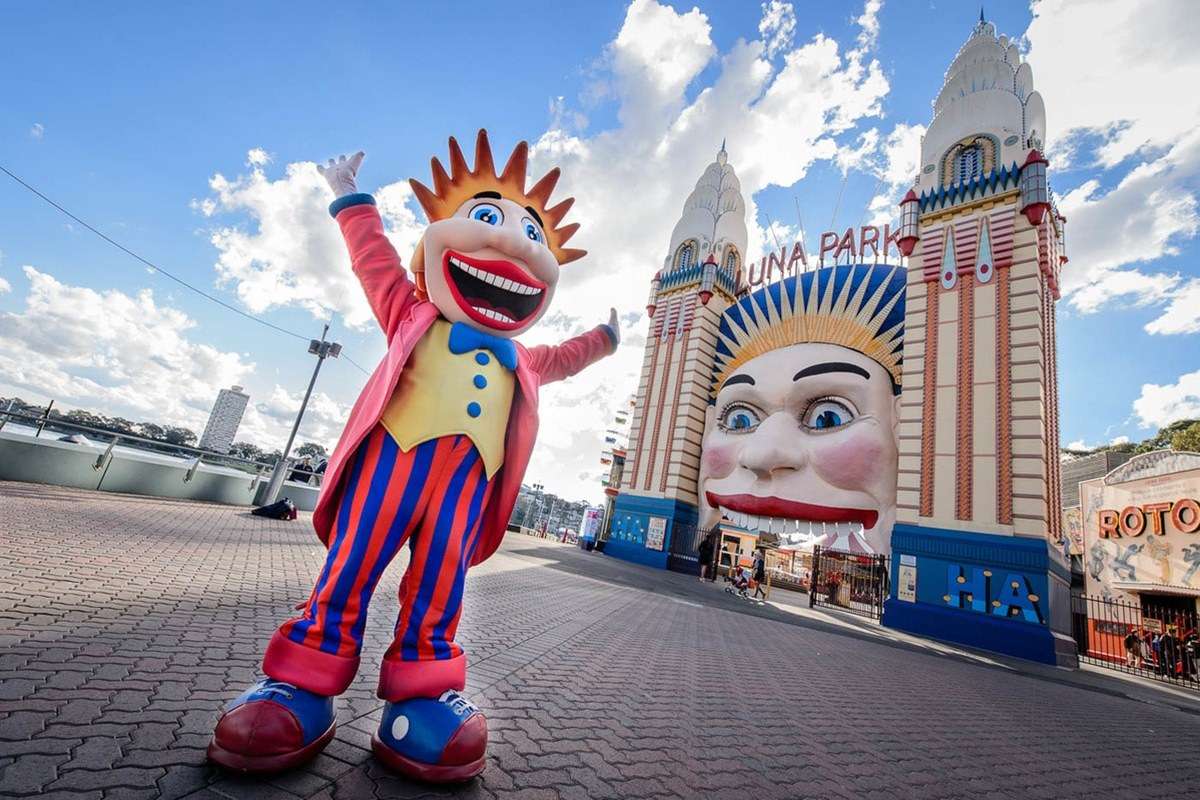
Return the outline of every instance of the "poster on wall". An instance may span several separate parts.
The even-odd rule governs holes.
[[[900,565],[898,573],[897,598],[902,601],[916,603],[916,585],[917,567],[914,565]]]
[[[648,549],[662,551],[664,547],[666,519],[661,517],[649,517],[645,540],[645,547]]]

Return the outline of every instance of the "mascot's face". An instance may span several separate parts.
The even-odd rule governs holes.
[[[481,192],[459,207],[453,216],[430,223],[423,237],[426,291],[443,316],[451,322],[463,322],[477,329],[502,337],[513,337],[530,328],[543,314],[549,305],[559,276],[559,264],[547,244],[542,220],[532,208],[524,207],[493,192]]]
[[[805,343],[772,350],[741,365],[725,382],[707,413],[700,472],[700,504],[710,526],[722,516],[752,530],[774,533],[785,543],[812,542],[829,546],[841,535],[858,536],[873,552],[888,553],[895,512],[898,459],[898,398],[893,395],[891,377],[882,366],[859,352],[837,345]]]

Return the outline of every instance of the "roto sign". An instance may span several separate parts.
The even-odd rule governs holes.
[[[1099,538],[1137,537],[1146,532],[1159,536],[1167,534],[1166,521],[1169,517],[1171,527],[1183,533],[1196,533],[1200,528],[1200,502],[1190,498],[1183,498],[1174,502],[1160,502],[1144,504],[1140,506],[1128,506],[1121,510],[1103,509],[1098,512]]]

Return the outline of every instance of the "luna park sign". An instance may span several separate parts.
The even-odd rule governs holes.
[[[824,267],[827,256],[834,265],[847,258],[846,264],[872,260],[887,259],[893,249],[898,257],[900,253],[897,241],[900,231],[886,224],[881,226],[864,226],[857,228],[847,228],[844,232],[828,231],[822,233],[819,240],[818,267]],[[757,265],[750,262],[747,266],[747,283],[752,286],[762,285],[809,269],[809,258],[802,241],[797,240],[790,247],[782,246],[778,252],[772,252],[762,257]]]

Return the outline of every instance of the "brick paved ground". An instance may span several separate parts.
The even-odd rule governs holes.
[[[1166,694],[1152,703],[1128,698],[1116,679],[1029,674],[879,639],[877,634],[829,625],[770,607],[753,608],[693,580],[625,565],[605,557],[517,535],[473,574],[460,636],[472,659],[470,694],[489,716],[492,741],[489,765],[482,778],[452,791],[418,785],[390,776],[367,752],[381,703],[373,696],[375,672],[396,612],[394,590],[402,563],[393,565],[371,610],[363,672],[340,702],[338,739],[308,768],[266,781],[231,778],[204,765],[204,748],[220,707],[255,677],[262,649],[273,628],[308,591],[323,554],[307,523],[260,521],[238,509],[0,483],[0,793],[7,797],[90,798],[346,798],[438,796],[490,797],[829,797],[1195,797],[1200,786],[1200,717]]]

